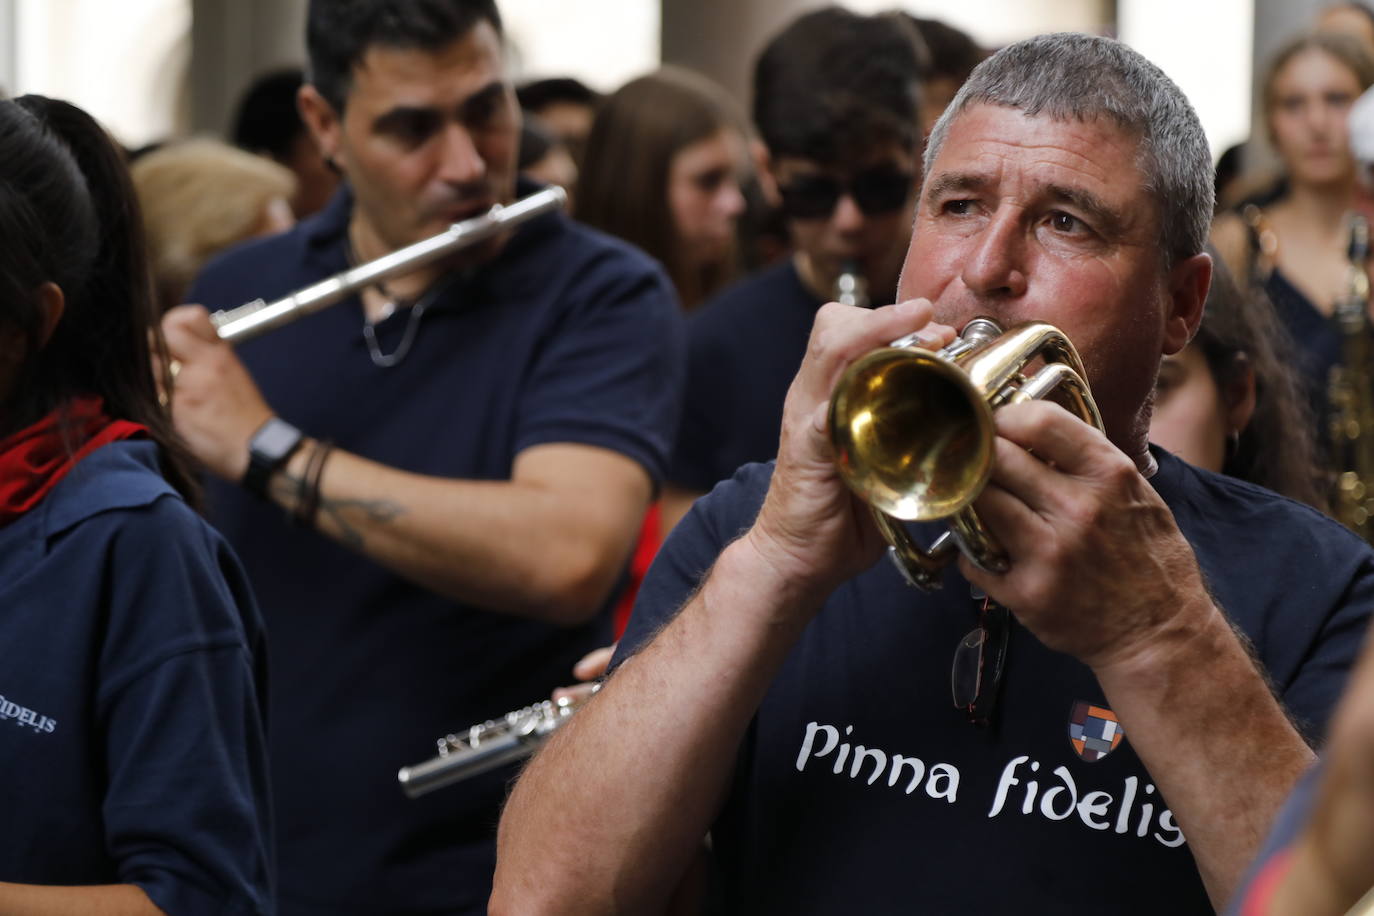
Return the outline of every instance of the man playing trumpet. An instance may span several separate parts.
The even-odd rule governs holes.
[[[164,322],[170,350],[180,363],[172,404],[177,428],[219,480],[209,490],[211,515],[243,557],[266,616],[271,643],[271,742],[282,914],[482,912],[490,889],[496,814],[511,770],[497,771],[413,803],[395,785],[398,766],[432,753],[435,737],[545,697],[585,651],[609,641],[608,598],[624,568],[675,428],[682,359],[676,306],[661,270],[630,248],[551,215],[231,350],[198,306],[175,309]],[[282,236],[239,249],[207,268],[190,297],[214,309],[282,295],[420,240],[535,189],[516,182],[519,111],[505,73],[500,17],[492,0],[312,0],[308,14],[310,78],[298,97],[303,116],[322,151],[344,174],[345,187],[321,213]]]
[[[1332,521],[1261,489],[1197,470],[1146,444],[1150,402],[1160,356],[1182,348],[1198,324],[1212,266],[1202,250],[1211,213],[1211,160],[1200,124],[1176,85],[1137,54],[1108,39],[1055,34],[1012,45],[979,67],[934,130],[898,304],[870,312],[830,304],[818,315],[807,356],[789,392],[776,465],[746,467],[695,507],[669,540],[642,591],[618,668],[598,696],[545,748],[516,787],[502,822],[493,912],[654,911],[674,896],[709,831],[724,894],[736,912],[1069,912],[1086,905],[1116,912],[1206,912],[1229,896],[1283,797],[1306,765],[1358,646],[1374,590],[1374,554]],[[827,402],[842,371],[861,354],[913,331],[937,349],[976,315],[1008,325],[1035,318],[1059,327],[1080,349],[1106,435],[1054,404],[1035,400],[996,413],[995,471],[974,506],[1011,561],[1005,573],[987,573],[963,559],[930,597],[906,587],[888,563],[868,511],[841,483],[827,431]]]

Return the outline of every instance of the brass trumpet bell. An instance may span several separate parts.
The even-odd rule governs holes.
[[[875,509],[904,521],[928,521],[946,517],[965,508],[982,490],[992,470],[993,417],[990,407],[962,370],[936,353],[918,349],[883,348],[863,356],[850,367],[846,384],[838,387],[831,404],[831,428],[838,469],[848,485]]]
[[[849,487],[870,506],[895,563],[909,581],[925,589],[937,588],[943,568],[960,549],[979,567],[997,572],[1006,568],[1006,557],[971,507],[992,474],[995,437],[993,410],[1008,403],[1051,397],[1100,430],[1104,427],[1085,381],[1082,363],[1071,342],[1051,324],[1029,321],[1005,332],[989,318],[970,320],[957,340],[938,352],[918,347],[915,334],[861,357],[846,370],[833,390],[829,411],[829,430],[839,473]],[[947,519],[951,527],[928,551],[918,547],[902,522]],[[1023,372],[1030,363],[1043,358],[1044,366],[1028,378]]]

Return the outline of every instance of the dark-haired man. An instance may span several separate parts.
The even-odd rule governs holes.
[[[264,609],[272,642],[272,756],[284,914],[482,912],[493,866],[492,829],[510,769],[494,771],[412,802],[396,786],[397,767],[432,756],[435,738],[544,698],[583,653],[609,639],[603,608],[625,564],[672,434],[681,364],[679,326],[668,282],[648,258],[558,216],[540,219],[241,346],[236,354],[216,338],[202,309],[187,307],[167,316],[168,343],[180,366],[172,405],[177,426],[198,456],[223,480],[210,488],[211,513],[244,558]],[[300,91],[301,112],[324,153],[337,162],[347,185],[322,213],[283,236],[235,251],[206,270],[191,295],[214,309],[283,294],[418,240],[534,189],[516,184],[519,111],[504,74],[499,15],[490,0],[313,0],[309,10],[310,83]]]
[[[974,68],[987,55],[968,34],[939,20],[923,18],[903,13],[907,20],[917,32],[927,53],[927,60],[923,62],[921,86],[922,116],[922,134],[928,135],[943,112]]]
[[[551,77],[526,83],[517,88],[517,97],[523,111],[528,115],[533,115],[550,134],[567,148],[575,163],[580,166],[586,143],[602,95],[575,78],[567,77]]]
[[[1259,488],[1194,468],[1146,442],[1160,355],[1179,351],[1197,327],[1210,278],[1211,157],[1202,127],[1178,87],[1136,52],[1103,37],[1045,35],[1007,47],[976,68],[933,131],[898,304],[871,310],[825,305],[787,399],[775,465],[749,465],[698,503],[669,538],[642,587],[617,670],[524,774],[504,812],[493,912],[657,912],[671,896],[709,829],[731,911],[752,913],[1071,913],[1088,908],[1120,913],[1210,913],[1231,894],[1283,797],[1314,756],[1302,735],[1320,735],[1359,647],[1374,595],[1374,551],[1328,517]],[[934,349],[979,315],[1010,325],[1035,318],[1058,326],[1079,348],[1106,433],[1046,400],[1014,404],[996,411],[992,478],[973,505],[1010,560],[1000,573],[961,560],[931,596],[911,590],[881,557],[882,541],[867,509],[843,484],[826,426],[827,402],[842,371],[859,356],[910,332]],[[933,468],[910,468],[912,490]]]
[[[766,460],[775,453],[785,391],[801,360],[816,309],[836,296],[836,280],[847,269],[862,279],[874,303],[892,299],[911,221],[921,139],[917,101],[918,63],[913,41],[896,19],[829,8],[801,16],[772,40],[756,62],[753,117],[767,149],[767,170],[778,186],[794,254],[784,262],[749,276],[701,307],[690,319],[688,380],[683,419],[665,493],[664,522],[669,529],[697,497],[746,462]]]
[[[244,93],[238,104],[231,133],[232,143],[246,151],[269,158],[290,169],[297,177],[298,187],[291,205],[297,219],[302,219],[322,209],[337,187],[340,177],[325,160],[300,115],[295,101],[305,78],[300,68],[293,68],[265,74],[255,80]]]

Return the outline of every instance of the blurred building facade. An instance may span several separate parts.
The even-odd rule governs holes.
[[[0,87],[13,92],[35,91],[68,98],[91,110],[129,146],[191,133],[223,134],[238,96],[254,76],[272,68],[302,63],[304,0],[0,0]],[[992,47],[1041,31],[1072,29],[1119,35],[1167,70],[1194,99],[1217,151],[1245,136],[1254,108],[1252,85],[1273,51],[1288,35],[1305,27],[1326,0],[1059,0],[848,0],[847,6],[866,13],[899,6],[917,14],[947,20]],[[606,91],[663,61],[698,69],[724,85],[747,107],[750,71],[756,51],[792,17],[826,0],[500,0],[510,36],[512,68],[518,78],[570,74]]]

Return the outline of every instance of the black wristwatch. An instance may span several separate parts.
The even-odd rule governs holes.
[[[272,416],[253,434],[249,444],[250,461],[241,483],[244,488],[258,497],[266,499],[269,480],[273,472],[284,465],[305,439],[300,430],[278,417]]]

